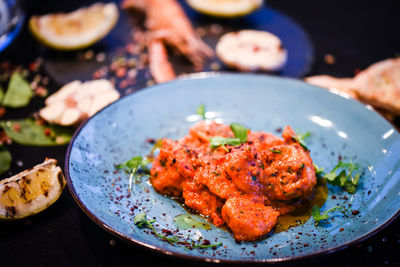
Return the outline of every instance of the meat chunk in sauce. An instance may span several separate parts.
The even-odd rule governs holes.
[[[151,172],[151,183],[158,192],[183,198],[186,205],[190,208],[206,216],[218,227],[226,223],[237,241],[249,241],[258,239],[269,233],[276,223],[278,216],[291,211],[294,207],[291,202],[305,197],[311,192],[316,183],[315,172],[312,161],[307,150],[302,147],[296,140],[294,131],[290,127],[286,127],[282,132],[283,139],[268,133],[248,131],[247,142],[237,146],[228,146],[214,149],[210,148],[210,138],[217,136],[226,137],[234,137],[230,127],[222,124],[201,122],[190,129],[189,134],[181,140],[175,141],[168,139],[164,139],[159,154],[155,160]]]
[[[257,199],[247,195],[234,197],[228,199],[222,209],[222,216],[228,227],[232,230],[234,237],[237,241],[250,241],[258,239],[269,233],[276,224],[279,213],[270,206],[265,206],[264,203],[258,201]]]

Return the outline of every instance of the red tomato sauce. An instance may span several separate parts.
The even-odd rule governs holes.
[[[315,170],[308,151],[304,148],[292,137],[297,136],[289,126],[285,127],[280,138],[269,133],[248,131],[247,136],[247,142],[236,146],[225,145],[225,147],[211,148],[210,141],[211,137],[235,137],[228,125],[202,121],[191,128],[188,135],[179,140],[163,139],[159,154],[154,161],[151,171],[151,182],[154,188],[160,193],[182,198],[186,206],[205,216],[216,226],[226,225],[232,232],[234,237],[237,241],[250,241],[260,239],[271,231],[277,222],[278,217],[294,210],[299,203],[310,195],[316,183]]]

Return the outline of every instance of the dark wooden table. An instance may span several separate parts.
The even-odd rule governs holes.
[[[18,221],[10,222],[0,222],[0,266],[160,266],[186,266],[194,264],[150,253],[141,249],[118,240],[91,221],[77,205],[66,188],[58,201],[48,209],[38,215]],[[328,74],[340,77],[354,76],[355,71],[365,68],[375,62],[400,55],[400,26],[399,21],[400,2],[396,0],[354,1],[336,0],[319,1],[315,0],[267,0],[267,5],[289,16],[300,24],[308,34],[314,45],[315,53],[315,61],[308,75],[321,74]],[[337,252],[294,263],[316,266],[400,266],[400,218],[397,218],[387,227],[368,239]],[[29,147],[13,144],[8,147],[14,157],[10,171],[0,177],[4,178],[30,167],[42,161],[46,157],[57,158],[63,167],[66,146],[56,147]],[[20,34],[13,44],[0,54],[0,61],[8,60],[16,64],[27,64],[38,56],[45,54],[46,58],[53,58],[51,52],[39,45],[31,36],[25,25]],[[27,15],[66,10],[72,10],[81,6],[83,2],[76,0],[62,2],[33,0],[23,2],[27,11]],[[26,117],[43,105],[43,99],[36,97],[27,108],[7,111],[5,119]],[[335,57],[335,64],[327,64],[324,58],[327,53]],[[50,81],[49,90],[55,90],[60,86],[59,81]],[[395,124],[400,127],[400,121],[397,117]]]

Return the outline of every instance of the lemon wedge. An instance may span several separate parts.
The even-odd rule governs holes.
[[[59,198],[66,183],[60,167],[56,166],[57,162],[55,159],[46,159],[45,161],[29,170],[24,171],[12,177],[0,181],[0,220],[14,220],[23,218],[40,212],[48,207],[52,204]]]
[[[119,12],[117,6],[113,3],[105,4],[97,3],[88,7],[79,9],[70,13],[51,14],[40,16],[33,16],[29,21],[29,28],[34,36],[42,43],[57,50],[72,50],[79,49],[90,46],[100,40],[108,34],[115,25],[119,16]]]
[[[221,17],[237,17],[246,15],[250,13],[261,6],[264,0],[187,0],[187,3],[194,9],[202,13],[209,15]]]

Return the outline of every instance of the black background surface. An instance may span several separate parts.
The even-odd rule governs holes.
[[[186,266],[196,264],[158,255],[125,243],[106,232],[87,217],[75,202],[66,188],[59,200],[52,207],[37,215],[23,220],[12,222],[0,222],[0,266],[174,266]],[[399,56],[400,50],[400,1],[392,0],[359,1],[331,0],[319,1],[315,0],[270,0],[265,4],[289,16],[300,24],[308,34],[314,45],[315,53],[315,61],[309,74],[328,74],[340,77],[353,76],[356,69],[363,69],[375,62],[391,57]],[[315,266],[400,266],[400,217],[387,227],[368,239],[340,251],[289,264],[301,264]],[[57,158],[63,167],[66,147],[25,147],[17,145],[8,146],[13,156],[11,171],[0,178],[3,178],[42,162],[45,157]],[[7,59],[15,63],[26,64],[46,50],[33,39],[25,26],[15,42],[0,54],[0,61]],[[69,11],[83,6],[82,1],[28,1],[24,2],[28,14],[40,14],[57,11]],[[8,111],[5,118],[20,118],[25,117],[43,105],[43,99],[35,98],[29,107],[22,110]],[[336,59],[335,65],[329,65],[324,62],[324,54],[332,54]],[[50,83],[55,89],[59,84]],[[398,118],[395,124],[400,125]],[[88,4],[93,1],[83,1]]]

